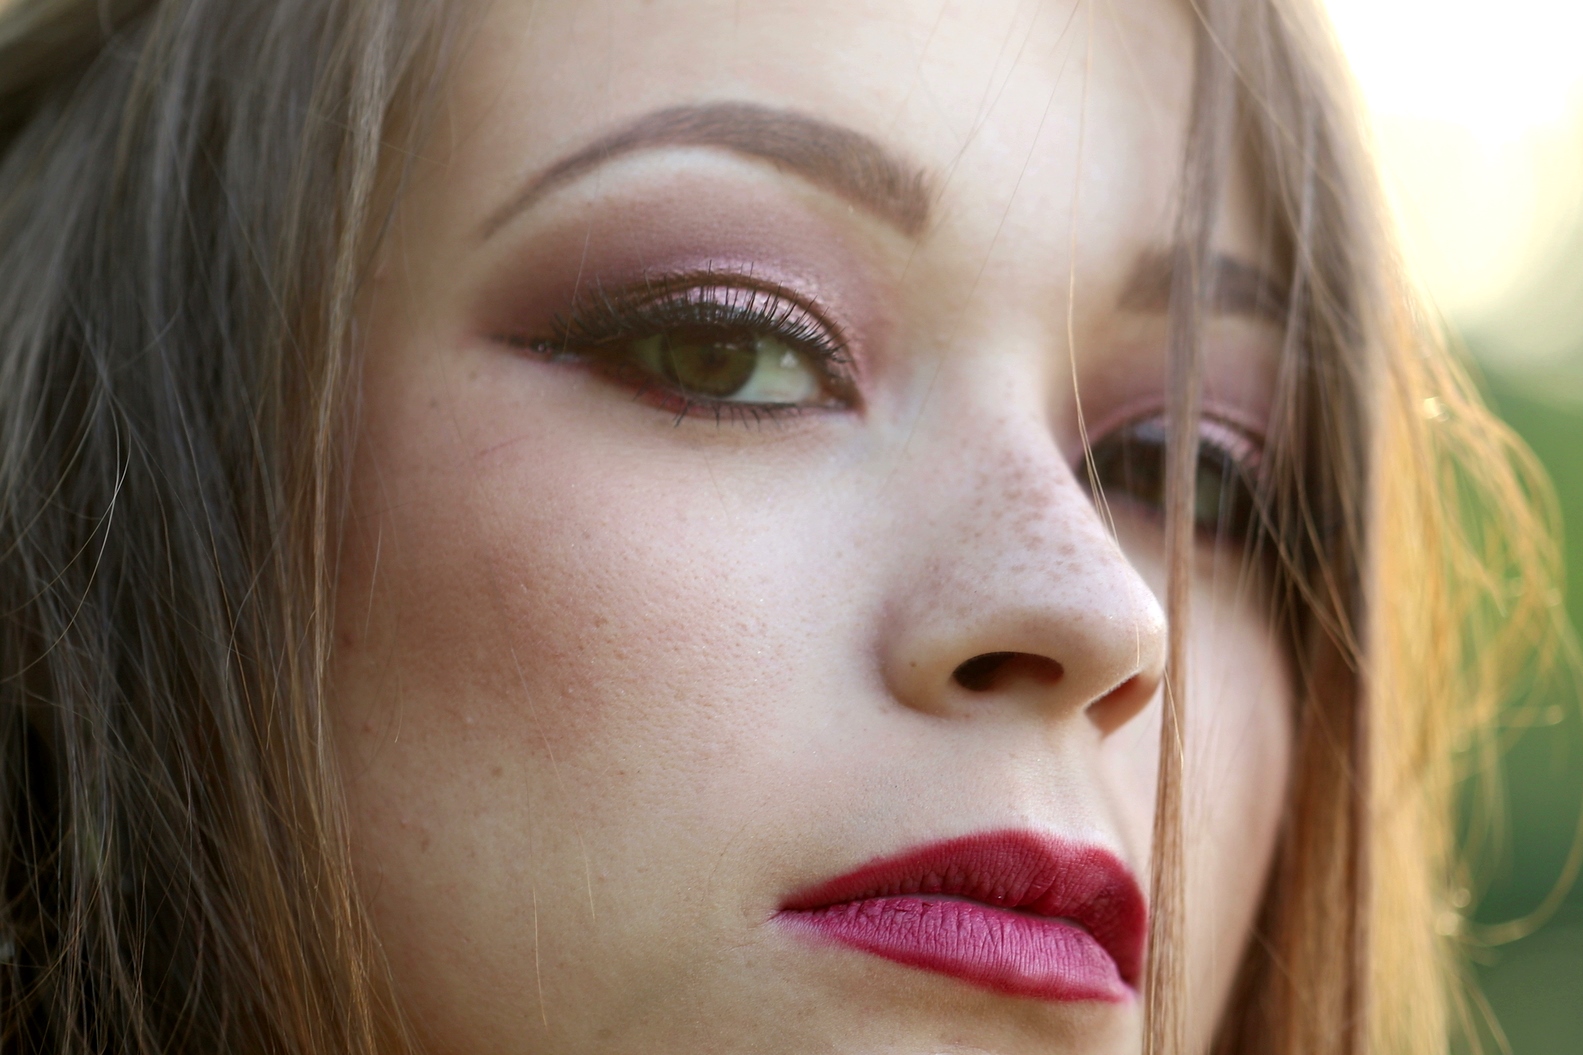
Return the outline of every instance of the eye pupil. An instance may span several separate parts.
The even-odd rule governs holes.
[[[758,358],[754,335],[743,333],[729,334],[670,331],[662,335],[659,363],[664,376],[685,391],[712,398],[724,398],[736,394],[752,379]]]

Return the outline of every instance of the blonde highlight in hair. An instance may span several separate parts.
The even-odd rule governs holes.
[[[1554,497],[1533,457],[1481,403],[1396,258],[1354,92],[1322,12],[1304,0],[1196,5],[1199,65],[1222,66],[1236,84],[1231,99],[1195,100],[1195,124],[1208,104],[1232,110],[1238,151],[1249,157],[1272,256],[1284,261],[1288,319],[1266,460],[1270,480],[1263,513],[1281,571],[1276,603],[1296,659],[1299,713],[1285,821],[1264,906],[1214,1046],[1218,1055],[1345,1055],[1448,1052],[1459,1044],[1478,1049],[1481,1021],[1464,975],[1460,915],[1450,901],[1461,862],[1453,831],[1464,744],[1479,745],[1522,673],[1576,661],[1555,588],[1561,571]],[[1207,214],[1214,180],[1195,185],[1191,152],[1181,211]],[[1184,491],[1190,467],[1178,454],[1172,481]],[[1150,1027],[1155,1050],[1173,1052],[1159,1027]],[[1189,401],[1184,382],[1173,376],[1176,400]]]

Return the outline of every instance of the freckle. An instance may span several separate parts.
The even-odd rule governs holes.
[[[491,775],[495,777],[500,777],[503,772],[503,768],[499,765],[491,767]]]
[[[439,401],[437,397],[431,397],[428,403],[428,407],[431,409],[437,409]]]
[[[431,836],[425,833],[420,843],[420,849],[426,851],[430,846],[431,840]]]

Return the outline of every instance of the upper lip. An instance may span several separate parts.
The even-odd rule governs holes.
[[[1045,833],[1016,829],[970,835],[919,846],[869,863],[793,894],[781,905],[784,912],[806,912],[844,903],[899,896],[933,896],[965,899],[1005,910],[1069,920],[1086,930],[1114,960],[1121,979],[1136,989],[1143,961],[1147,914],[1144,896],[1128,868],[1109,850]]]

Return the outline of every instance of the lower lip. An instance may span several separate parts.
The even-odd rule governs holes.
[[[814,936],[907,966],[932,971],[1008,995],[1063,1002],[1093,1001],[1119,1003],[1133,999],[1133,991],[1120,976],[1114,959],[1085,929],[1058,917],[1042,917],[970,901],[901,895],[846,902],[812,910],[782,911],[781,920]]]

